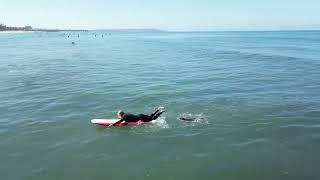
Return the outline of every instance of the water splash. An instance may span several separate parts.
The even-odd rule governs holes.
[[[136,126],[130,127],[133,132],[133,133],[138,134],[153,133],[158,132],[162,130],[170,128],[169,124],[168,124],[165,119],[167,119],[163,116],[164,117],[159,117],[158,119],[145,124],[140,126]]]
[[[163,117],[160,117],[156,120],[152,121],[149,123],[151,127],[162,128],[160,129],[165,128],[169,128],[169,126],[165,119],[166,119],[164,115]]]

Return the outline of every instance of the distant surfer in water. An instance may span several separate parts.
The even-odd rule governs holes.
[[[136,115],[128,113],[126,113],[120,110],[121,111],[118,111],[117,115],[120,120],[110,126],[114,126],[124,121],[125,123],[130,122],[136,122],[140,121],[145,122],[149,122],[156,119],[165,111],[164,107],[159,107],[157,110],[149,115],[141,114]]]

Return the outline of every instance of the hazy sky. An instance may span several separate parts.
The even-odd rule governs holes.
[[[12,26],[17,26],[32,25],[33,27],[50,28],[76,28],[85,29],[118,28],[156,28],[166,30],[191,31],[198,30],[202,31],[211,30],[283,30],[306,29],[320,29],[320,0],[71,0],[0,0],[0,22]]]

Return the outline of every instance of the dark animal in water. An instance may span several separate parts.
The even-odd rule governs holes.
[[[189,122],[195,121],[204,120],[204,118],[200,117],[196,118],[198,117],[189,117],[187,118],[183,117],[178,118],[183,121],[191,121]]]
[[[195,118],[187,118],[181,117],[178,119],[185,121],[195,121],[197,119]]]

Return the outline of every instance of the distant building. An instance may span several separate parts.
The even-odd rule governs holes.
[[[1,24],[0,25],[0,31],[5,31],[7,28],[5,25]]]
[[[70,30],[61,29],[63,30],[55,29],[46,29],[32,28],[32,26],[17,27],[13,27],[7,26],[4,24],[0,23],[0,31],[42,31],[49,32],[66,31],[73,31],[74,34],[75,32],[76,31],[87,31],[89,30],[71,30],[69,29]]]
[[[29,31],[33,30],[32,29],[32,26],[26,26],[25,25],[24,30]]]
[[[0,24],[0,31],[31,31],[33,30],[32,26],[18,27],[10,27],[3,24]]]

